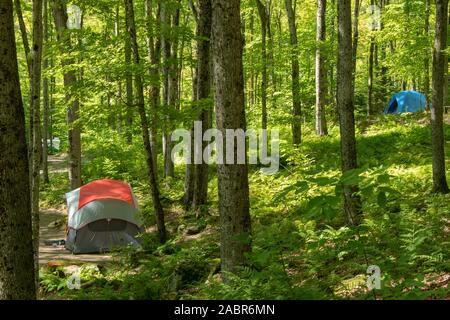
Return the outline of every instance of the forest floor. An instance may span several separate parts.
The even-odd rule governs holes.
[[[41,247],[41,265],[40,286],[43,299],[113,299],[117,300],[194,299],[348,299],[450,299],[449,231],[450,227],[450,195],[432,194],[432,163],[431,133],[429,115],[407,115],[364,118],[356,123],[359,169],[343,177],[340,171],[340,143],[338,126],[330,125],[328,137],[316,137],[312,127],[304,127],[302,146],[291,148],[289,127],[280,133],[284,139],[280,146],[280,171],[274,175],[261,175],[258,165],[249,168],[249,181],[252,223],[252,252],[248,254],[248,265],[230,278],[230,283],[222,283],[220,275],[220,243],[217,177],[211,173],[209,187],[209,203],[202,214],[183,209],[182,199],[184,192],[184,165],[176,165],[174,178],[159,179],[169,239],[164,245],[159,244],[145,170],[145,159],[141,144],[124,145],[121,136],[103,132],[90,133],[84,140],[84,181],[107,178],[129,181],[139,202],[146,229],[141,238],[142,249],[134,250],[128,248],[103,256],[96,255],[74,256],[60,247]],[[69,187],[66,156],[50,157],[50,183],[41,187],[41,241],[65,239],[66,209],[63,196]],[[342,212],[340,187],[344,182],[358,184],[363,205],[362,224],[357,227],[348,227]],[[380,289],[372,291],[367,288],[368,266],[378,266],[381,273]],[[66,285],[74,265],[80,267],[81,290],[70,290]],[[445,116],[445,141],[450,142],[450,117]],[[450,159],[450,148],[446,147],[446,159]]]
[[[54,246],[52,245],[46,245],[45,242],[53,240],[62,240],[66,238],[65,229],[67,219],[66,218],[66,207],[63,205],[57,208],[46,208],[41,210],[40,215],[40,235],[39,258],[40,265],[45,265],[53,263],[70,264],[91,263],[100,264],[112,259],[111,255],[105,254],[73,255],[70,251],[65,249],[63,245]],[[67,172],[66,159],[66,155],[59,155],[57,156],[49,156],[49,170],[51,174]]]
[[[40,220],[40,235],[39,258],[40,265],[45,265],[53,263],[73,264],[90,263],[100,264],[112,259],[111,255],[105,254],[74,255],[62,245],[54,246],[45,244],[46,241],[55,240],[62,240],[66,237],[65,232],[66,214],[56,209],[46,209],[41,211]]]

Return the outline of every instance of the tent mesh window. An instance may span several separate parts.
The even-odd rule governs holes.
[[[104,232],[119,231],[123,231],[126,229],[127,225],[127,221],[116,219],[106,220],[108,219],[101,219],[103,220],[98,220],[88,224],[88,227],[90,231],[95,232]]]

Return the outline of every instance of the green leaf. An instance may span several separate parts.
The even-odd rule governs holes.
[[[319,178],[315,178],[308,180],[315,183],[319,186],[322,186],[333,185],[337,182],[335,178],[325,177],[317,177]]]
[[[386,193],[382,191],[378,193],[377,198],[377,202],[379,206],[384,208],[385,207],[387,203],[387,200]]]

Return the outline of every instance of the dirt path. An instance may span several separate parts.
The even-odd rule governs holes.
[[[52,261],[61,261],[68,264],[92,263],[101,264],[112,260],[112,256],[107,254],[92,254],[74,255],[62,246],[57,246],[45,245],[45,242],[51,240],[61,240],[65,239],[66,212],[65,205],[64,208],[60,210],[56,209],[45,209],[40,211],[40,235],[39,258],[40,265],[45,265]],[[61,172],[67,171],[66,165],[66,160],[64,156],[49,156],[49,169],[50,173]]]
[[[101,264],[112,260],[112,256],[107,254],[88,254],[74,255],[69,251],[64,248],[64,246],[53,246],[45,245],[45,241],[52,240],[60,240],[65,239],[65,213],[53,209],[41,211],[40,220],[40,236],[39,259],[40,265],[44,265],[51,261],[63,261],[68,264],[91,263]]]

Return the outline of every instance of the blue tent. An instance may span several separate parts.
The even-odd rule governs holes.
[[[426,97],[421,93],[414,91],[403,91],[395,94],[390,101],[384,112],[386,114],[400,113],[407,112],[418,112],[422,111],[426,109]]]

